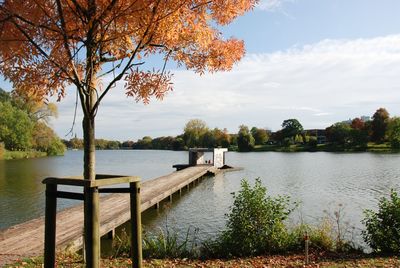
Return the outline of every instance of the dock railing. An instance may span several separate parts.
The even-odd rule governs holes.
[[[57,198],[61,198],[79,200],[83,201],[85,198],[85,192],[114,193],[130,193],[131,231],[131,249],[132,267],[138,268],[142,268],[142,243],[140,199],[140,178],[132,176],[102,175],[96,175],[96,180],[90,181],[80,177],[60,178],[51,177],[43,180],[43,182],[46,186],[45,230],[44,261],[44,268],[55,268],[56,250],[56,224],[57,202]],[[81,193],[62,191],[58,191],[58,185],[78,186],[89,190]],[[96,243],[86,246],[94,247],[94,251],[100,251],[100,245]],[[110,188],[109,186],[128,183],[130,187],[116,187]],[[99,225],[98,221],[96,224]]]

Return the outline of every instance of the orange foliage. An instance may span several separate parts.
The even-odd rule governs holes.
[[[355,129],[362,130],[365,128],[365,123],[362,119],[358,118],[354,118],[351,123],[351,128]]]
[[[151,71],[141,71],[137,70],[132,72],[125,77],[126,82],[125,87],[127,91],[127,96],[135,97],[136,101],[142,100],[145,104],[149,103],[151,96],[155,96],[158,99],[162,99],[165,93],[172,90],[171,73],[163,74],[159,72]]]
[[[160,99],[172,88],[170,81],[171,75],[164,73],[164,68],[160,71],[135,70],[150,56],[156,54],[164,55],[165,61],[169,58],[199,73],[229,70],[244,55],[244,45],[242,41],[232,38],[225,40],[217,29],[218,25],[225,25],[254,7],[258,0],[80,0],[4,0],[0,5],[0,73],[21,90],[30,91],[30,95],[37,97],[56,94],[60,98],[64,97],[66,85],[76,84],[83,101],[91,90],[98,90],[93,87],[101,76],[113,73],[113,80],[99,95],[98,103],[113,86],[120,79],[125,79],[127,95],[147,103],[152,95]]]

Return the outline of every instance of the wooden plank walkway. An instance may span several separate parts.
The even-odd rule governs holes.
[[[44,229],[44,218],[42,217],[0,231],[0,267],[8,263],[12,263],[19,259],[34,256],[43,255]],[[187,168],[155,179],[142,182],[141,187],[141,210],[142,212],[156,205],[163,200],[203,176],[209,173],[215,174],[221,171],[210,165],[201,165]],[[57,224],[56,241],[58,249],[68,249],[75,250],[82,247],[83,237],[83,205],[82,204],[64,210],[57,213]],[[130,219],[129,200],[129,194],[109,194],[109,195],[101,197],[100,202],[100,234],[104,235],[126,222]]]

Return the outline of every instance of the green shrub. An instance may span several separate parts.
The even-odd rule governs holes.
[[[198,256],[198,253],[196,245],[197,235],[197,228],[192,232],[190,228],[188,228],[186,235],[184,239],[180,239],[177,232],[174,232],[167,229],[162,231],[161,227],[157,232],[153,233],[145,233],[143,240],[143,253],[144,257],[153,258],[193,258]]]
[[[266,195],[268,190],[261,184],[260,179],[257,179],[253,188],[246,179],[241,181],[241,190],[237,193],[233,193],[234,203],[230,208],[230,212],[226,216],[228,217],[226,228],[216,240],[204,243],[204,255],[229,257],[230,256],[248,256],[260,254],[279,252],[286,250],[292,240],[291,234],[288,231],[284,223],[293,209],[289,197],[285,196],[279,196],[274,198]]]
[[[327,219],[323,219],[318,226],[314,227],[311,227],[309,231],[309,237],[311,244],[312,247],[324,251],[334,251],[335,247],[335,242],[333,238],[333,227],[331,223]]]
[[[344,211],[344,207],[342,204],[338,204],[338,206],[331,212],[327,210],[323,211],[326,215],[313,225],[303,224],[298,225],[290,231],[291,240],[287,250],[294,251],[303,251],[305,242],[304,239],[306,233],[308,236],[310,249],[319,252],[352,253],[362,253],[362,249],[354,243],[355,228],[351,226],[346,220]]]
[[[66,148],[65,144],[57,137],[53,137],[53,138],[46,151],[47,155],[50,156],[55,156],[64,155]]]
[[[142,241],[143,251],[143,256],[146,258],[191,258],[198,257],[199,253],[197,246],[197,229],[193,230],[189,227],[184,238],[181,238],[176,231],[172,230],[167,226],[165,230],[161,229],[161,228],[154,232],[144,232]],[[128,257],[130,254],[130,238],[126,231],[122,230],[121,234],[113,240],[113,249],[112,253],[113,257]]]
[[[304,251],[305,239],[306,233],[310,242],[310,248],[315,249],[318,251],[325,251],[327,252],[334,251],[334,247],[335,243],[333,237],[333,229],[331,224],[328,220],[324,219],[318,225],[314,226],[315,225],[302,224],[295,226],[290,232],[290,238],[287,250],[294,251]]]
[[[375,252],[391,254],[400,254],[400,199],[397,193],[392,189],[389,199],[384,197],[381,198],[378,205],[378,211],[366,210],[364,212],[365,218],[362,220],[367,229],[362,232],[364,240]]]
[[[116,258],[117,257],[129,257],[130,255],[130,247],[131,249],[130,237],[124,228],[123,230],[122,228],[121,234],[117,235],[116,234],[114,238],[112,241],[112,257]]]

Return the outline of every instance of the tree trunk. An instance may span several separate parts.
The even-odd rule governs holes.
[[[99,217],[99,194],[97,188],[84,187],[84,192],[84,243],[85,253],[86,267],[90,268],[95,267],[99,267],[100,253]],[[84,145],[84,180],[96,180],[95,165],[95,116],[90,114],[85,114],[83,121]],[[93,93],[89,101],[92,105],[94,98]]]

